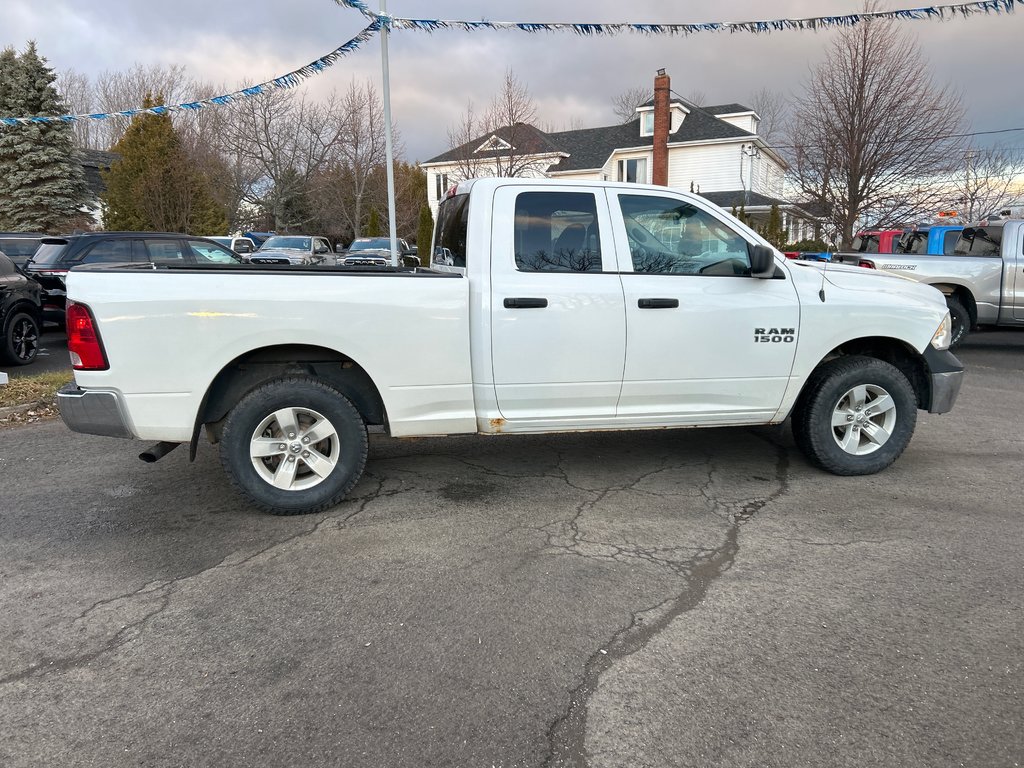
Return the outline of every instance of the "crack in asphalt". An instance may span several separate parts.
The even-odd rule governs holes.
[[[700,552],[673,571],[687,575],[687,583],[682,592],[655,605],[633,613],[629,624],[615,632],[608,641],[588,659],[584,666],[582,682],[571,692],[567,710],[550,724],[547,734],[549,752],[544,766],[588,766],[585,741],[588,703],[599,682],[600,676],[618,660],[638,652],[681,615],[696,608],[704,599],[713,582],[731,568],[740,549],[739,528],[765,506],[788,493],[789,453],[782,445],[754,432],[777,451],[775,478],[777,488],[763,497],[739,502],[720,502],[709,494],[715,467],[711,462],[708,482],[701,486],[701,495],[711,504],[716,517],[720,510],[728,512],[728,528],[723,542],[713,550]],[[579,504],[573,519],[574,527],[588,502]]]
[[[97,601],[71,620],[70,624],[86,620],[91,614],[104,607],[122,601],[130,601],[142,596],[159,595],[160,605],[140,618],[123,626],[102,646],[90,652],[54,657],[44,656],[24,669],[0,677],[0,686],[19,682],[27,679],[65,672],[86,665],[137,638],[151,621],[169,607],[174,589],[177,585],[215,571],[241,567],[274,550],[304,537],[315,535],[323,528],[333,525],[335,530],[341,530],[375,501],[395,495],[400,491],[384,491],[385,479],[376,476],[376,488],[369,493],[347,499],[341,506],[358,503],[355,509],[345,514],[327,515],[311,526],[293,533],[239,559],[233,559],[235,552],[212,566],[164,581],[149,582],[130,592]],[[363,477],[374,477],[370,472]]]

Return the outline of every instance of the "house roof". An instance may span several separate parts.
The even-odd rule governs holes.
[[[439,163],[456,161],[468,158],[481,159],[504,155],[504,149],[476,151],[493,136],[514,146],[517,155],[551,154],[560,151],[547,134],[527,123],[517,123],[512,127],[506,126],[484,134],[456,148],[451,149],[425,162],[428,163]]]
[[[558,172],[602,168],[615,149],[653,146],[653,136],[640,136],[640,123],[639,119],[620,125],[548,134],[549,138],[570,155],[551,167],[549,171]],[[669,143],[753,137],[753,134],[719,119],[702,108],[679,101],[691,110],[675,132],[669,135]]]
[[[775,204],[781,208],[804,214],[812,218],[820,218],[820,214],[809,210],[802,204],[784,200],[740,189],[736,190],[698,193],[703,197],[718,206],[726,210],[743,208],[747,209],[768,208]]]
[[[757,112],[753,109],[740,103],[728,103],[726,104],[702,107],[704,110],[714,115],[732,114],[750,112]]]
[[[507,127],[485,134],[473,140],[430,159],[426,163],[455,162],[469,157],[481,159],[503,155],[502,150],[475,151],[493,135],[514,145],[518,155],[559,153],[567,155],[549,168],[550,173],[602,168],[615,149],[653,146],[653,136],[640,136],[640,117],[625,124],[549,133],[542,132],[530,124],[517,123],[514,131]],[[686,107],[689,113],[675,132],[669,135],[669,143],[751,137],[755,135],[718,118],[706,108],[699,107],[683,99],[675,99],[671,102]],[[740,111],[749,111],[741,105],[723,105],[729,107],[738,106]]]

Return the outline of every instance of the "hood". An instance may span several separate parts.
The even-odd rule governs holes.
[[[846,264],[827,262],[808,262],[792,261],[788,263],[821,273],[826,290],[828,285],[844,290],[861,291],[919,297],[927,301],[945,306],[944,295],[937,289],[900,274]]]

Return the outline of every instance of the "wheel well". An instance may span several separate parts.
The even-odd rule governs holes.
[[[976,301],[971,291],[964,286],[949,284],[935,284],[932,286],[939,290],[946,296],[955,296],[963,304],[969,315],[971,327],[977,324],[977,306]]]
[[[367,424],[377,425],[386,423],[386,414],[380,393],[365,370],[352,359],[334,350],[313,345],[280,345],[253,350],[233,360],[218,373],[205,394],[198,413],[192,439],[193,457],[201,427],[206,424],[209,439],[213,442],[219,441],[223,421],[233,406],[248,393],[265,382],[288,375],[308,375],[324,381],[340,391],[349,399]]]
[[[888,363],[900,370],[908,379],[916,395],[918,408],[926,408],[931,401],[931,381],[923,357],[903,342],[889,337],[868,337],[848,341],[837,347],[824,357],[815,369],[828,362],[839,357],[857,355],[872,357]]]
[[[18,300],[7,307],[2,316],[5,324],[16,312],[25,312],[34,318],[38,324],[42,325],[42,315],[40,307],[27,300]]]

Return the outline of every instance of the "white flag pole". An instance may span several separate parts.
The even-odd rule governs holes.
[[[381,29],[382,74],[383,105],[385,128],[386,171],[389,214],[389,229],[392,267],[399,266],[399,257],[397,243],[397,236],[392,133],[388,44],[389,26],[385,23]],[[386,0],[380,0],[380,11],[382,15],[386,14]]]

